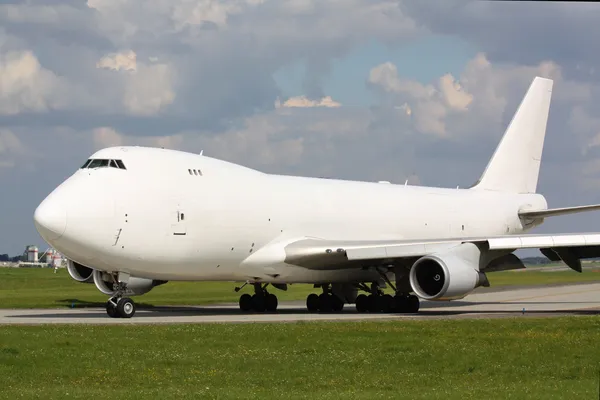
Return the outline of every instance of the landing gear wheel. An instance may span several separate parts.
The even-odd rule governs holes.
[[[396,295],[394,298],[394,312],[399,313],[406,313],[408,309],[408,297],[404,295]]]
[[[251,295],[246,293],[241,296],[240,297],[239,302],[239,306],[242,311],[247,312],[252,310],[253,303]]]
[[[394,305],[394,300],[392,296],[388,294],[387,294],[380,296],[380,302],[381,306],[380,307],[380,311],[384,313],[389,313],[393,311]]]
[[[331,294],[330,297],[330,301],[332,309],[335,312],[340,312],[342,311],[344,307],[344,303],[340,298],[333,294]]]
[[[266,308],[265,299],[264,295],[259,295],[256,294],[252,295],[252,301],[253,309],[258,312],[264,312]]]
[[[278,302],[278,301],[277,297],[273,294],[268,294],[266,295],[265,300],[265,306],[266,310],[272,312],[277,310]]]
[[[129,298],[122,298],[118,300],[116,310],[118,314],[121,318],[130,318],[134,316],[136,311],[136,307],[134,301]]]
[[[325,293],[322,293],[319,297],[319,310],[322,312],[330,312],[332,309],[332,303],[329,295]]]
[[[382,309],[382,296],[378,295],[370,295],[368,296],[369,306],[369,311],[372,313],[376,313],[381,311]]]
[[[365,294],[361,294],[359,295],[358,295],[355,301],[356,309],[359,313],[363,313],[367,312],[369,308],[369,303],[368,298]]]
[[[412,313],[416,313],[419,311],[420,305],[420,301],[418,297],[414,295],[410,295],[409,297],[408,295],[407,308],[407,312]]]
[[[109,301],[106,304],[106,311],[109,317],[114,318],[119,318],[116,307]]]
[[[313,293],[309,295],[308,294],[306,302],[307,308],[309,312],[317,312],[319,309],[319,295]]]

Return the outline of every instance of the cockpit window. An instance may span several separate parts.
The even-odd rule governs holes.
[[[120,160],[98,159],[90,159],[80,168],[84,168],[91,169],[109,167],[119,169],[126,169],[124,163]]]
[[[109,161],[110,160],[104,159],[93,159],[91,163],[88,166],[88,168],[97,168],[108,167]]]

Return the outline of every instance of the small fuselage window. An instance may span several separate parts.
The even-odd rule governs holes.
[[[80,169],[91,169],[109,167],[119,169],[126,169],[124,163],[120,160],[98,159],[88,159]]]

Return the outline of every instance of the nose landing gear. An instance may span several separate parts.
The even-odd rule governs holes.
[[[130,318],[134,316],[136,311],[136,306],[133,300],[127,297],[123,297],[127,290],[127,283],[129,279],[129,275],[121,272],[117,274],[117,282],[114,286],[115,290],[115,294],[106,302],[106,311],[110,318]]]
[[[107,301],[106,308],[107,314],[112,318],[130,318],[134,316],[136,311],[136,306],[133,300],[129,298],[125,297],[123,298],[113,297]]]

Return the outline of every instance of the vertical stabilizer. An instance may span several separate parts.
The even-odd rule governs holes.
[[[537,185],[553,85],[553,80],[544,78],[535,77],[486,168],[483,174],[473,189],[479,189],[518,193],[535,193]]]

